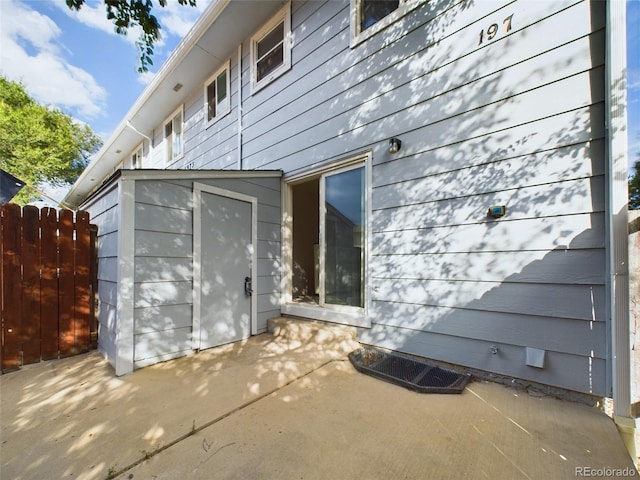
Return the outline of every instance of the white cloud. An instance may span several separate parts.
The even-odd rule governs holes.
[[[66,15],[78,22],[88,27],[116,36],[120,37],[124,40],[134,45],[139,36],[140,28],[136,26],[130,30],[127,35],[120,35],[116,33],[114,25],[111,20],[107,19],[106,12],[106,8],[103,2],[90,1],[85,3],[79,10],[73,10],[67,7],[65,1],[57,1],[52,4]]]
[[[146,72],[138,73],[137,77],[136,77],[139,83],[146,86],[147,85],[152,81],[155,76],[157,72],[154,72],[148,71]]]
[[[209,0],[198,0],[195,7],[191,7],[187,5],[181,5],[176,1],[169,1],[165,8],[159,8],[157,13],[162,29],[166,34],[176,36],[180,38],[184,37],[211,1]]]
[[[169,0],[165,8],[156,3],[152,12],[158,19],[161,25],[160,38],[156,43],[157,48],[164,45],[164,36],[170,35],[182,38],[189,30],[207,6],[211,0],[198,0],[195,8],[187,5],[181,5],[176,1]],[[136,26],[130,29],[126,35],[120,35],[115,32],[114,24],[106,16],[106,10],[103,1],[89,0],[77,11],[69,9],[63,0],[55,2],[55,6],[67,15],[86,26],[97,29],[103,32],[119,36],[134,45],[140,36],[141,28]]]
[[[99,115],[106,101],[106,92],[88,72],[68,63],[61,55],[62,47],[57,41],[62,32],[50,18],[14,0],[3,0],[0,18],[0,69],[3,75],[12,80],[21,81],[30,95],[40,102],[76,112],[81,116],[94,118]]]

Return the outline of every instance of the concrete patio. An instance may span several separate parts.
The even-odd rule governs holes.
[[[131,375],[119,378],[97,352],[57,361],[40,363],[0,377],[1,400],[0,473],[1,479],[214,479],[290,479],[423,478],[563,479],[584,476],[607,478],[619,473],[638,475],[612,420],[595,408],[480,381],[471,382],[461,395],[423,395],[357,373],[345,356],[358,345],[349,329],[310,322],[291,321],[286,328],[276,323],[275,332],[140,370]]]

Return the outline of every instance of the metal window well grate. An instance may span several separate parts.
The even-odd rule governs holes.
[[[363,347],[350,353],[349,358],[352,364],[358,371],[420,393],[461,393],[464,389],[471,377],[469,374],[462,374],[430,364],[426,362],[383,351],[370,347]]]

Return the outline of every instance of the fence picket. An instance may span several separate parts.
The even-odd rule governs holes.
[[[76,216],[75,231],[75,275],[74,279],[75,283],[74,314],[75,348],[79,351],[88,351],[90,343],[89,321],[90,305],[90,279],[89,270],[91,258],[90,253],[90,237],[89,216],[88,212],[77,212]]]
[[[75,344],[74,316],[74,268],[73,215],[71,211],[64,210],[60,212],[59,221],[59,276],[58,280],[59,288],[59,350],[61,356],[67,356],[72,355]]]
[[[41,213],[41,238],[40,248],[42,265],[41,286],[41,353],[43,361],[58,358],[59,351],[58,340],[59,327],[58,322],[58,280],[57,275],[58,267],[58,215],[56,210],[52,208],[44,208]]]
[[[21,260],[20,249],[21,227],[21,214],[20,207],[16,205],[7,205],[2,207],[3,249],[3,263],[2,336],[2,371],[10,371],[20,368],[22,362],[21,351],[20,320],[21,316]]]
[[[22,213],[22,305],[21,329],[23,364],[36,363],[40,361],[40,264],[39,245],[40,241],[39,222],[39,209],[32,206],[24,206]]]

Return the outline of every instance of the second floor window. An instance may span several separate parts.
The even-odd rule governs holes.
[[[385,29],[428,0],[351,0],[351,22],[351,36],[350,45],[352,48]]]
[[[182,107],[178,111],[173,114],[171,118],[166,121],[164,127],[164,137],[167,163],[177,159],[183,155],[183,118]]]
[[[284,63],[284,20],[277,25],[264,37],[256,43],[257,56],[256,61],[256,69],[257,81],[259,82]]]
[[[221,117],[230,111],[229,61],[226,64],[209,78],[205,84],[205,97],[206,123],[209,123]]]
[[[277,14],[252,37],[251,43],[252,87],[254,91],[259,89],[289,69],[291,65],[290,30],[290,4],[286,4]]]
[[[131,168],[133,169],[137,169],[142,168],[142,162],[143,148],[141,144],[132,155],[131,158]]]
[[[359,11],[359,30],[362,32],[376,23],[397,9],[400,4],[400,0],[360,0]]]

